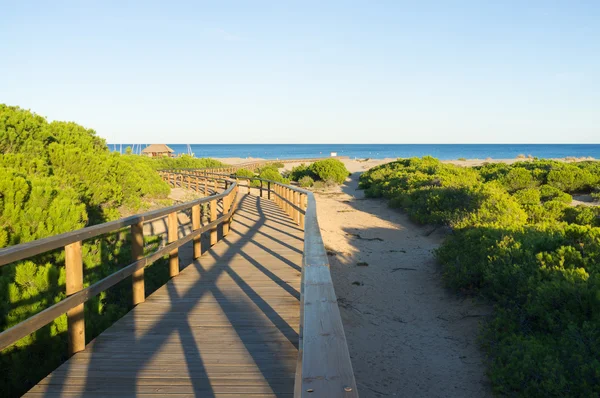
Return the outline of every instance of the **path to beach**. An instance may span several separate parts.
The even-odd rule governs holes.
[[[351,161],[344,161],[353,173],[351,180],[337,192],[317,194],[319,221],[329,256],[332,272],[360,394],[363,398],[393,396],[420,397],[482,397],[491,395],[482,356],[476,342],[479,321],[491,311],[486,306],[457,295],[443,288],[440,266],[435,262],[432,252],[443,238],[441,231],[415,225],[403,214],[388,207],[384,200],[365,199],[362,191],[357,190],[359,172],[372,165]]]

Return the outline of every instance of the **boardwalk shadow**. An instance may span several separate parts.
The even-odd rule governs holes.
[[[298,351],[299,290],[302,236],[294,225],[287,226],[272,218],[271,214],[281,218],[287,217],[274,203],[257,197],[243,195],[237,215],[243,222],[234,221],[229,235],[210,249],[197,261],[192,261],[190,244],[180,250],[180,264],[188,266],[174,278],[90,343],[84,352],[77,354],[32,390],[52,397],[62,395],[106,395],[131,396],[151,394],[166,395],[170,393],[208,397],[224,394],[235,396],[249,394],[292,395]]]

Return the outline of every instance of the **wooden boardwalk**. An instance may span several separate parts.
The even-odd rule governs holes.
[[[229,234],[206,252],[199,260],[192,262],[191,245],[186,245],[180,251],[181,273],[156,291],[140,304],[38,384],[25,395],[50,397],[95,396],[127,397],[134,396],[226,397],[249,396],[256,397],[293,396],[298,350],[300,291],[303,243],[303,231],[272,201],[253,196],[244,196],[236,213]]]

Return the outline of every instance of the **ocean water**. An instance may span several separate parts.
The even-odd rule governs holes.
[[[268,144],[190,144],[191,152],[197,157],[225,158],[234,157],[250,157],[270,159],[286,159],[327,157],[332,152],[337,152],[338,156],[347,156],[351,158],[392,158],[419,157],[428,155],[445,160],[462,158],[477,159],[493,158],[497,159],[514,158],[521,154],[540,158],[589,157],[600,159],[600,144]],[[137,154],[140,147],[143,149],[146,145],[118,144],[109,144],[109,149],[124,152],[127,146],[132,146]],[[167,144],[178,154],[188,154],[188,146],[180,144]]]

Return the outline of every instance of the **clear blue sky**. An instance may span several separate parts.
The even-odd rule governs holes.
[[[0,102],[21,106],[54,120],[72,120],[92,129],[112,143],[449,143],[544,142],[600,143],[600,1],[522,1],[210,1],[0,1]]]

